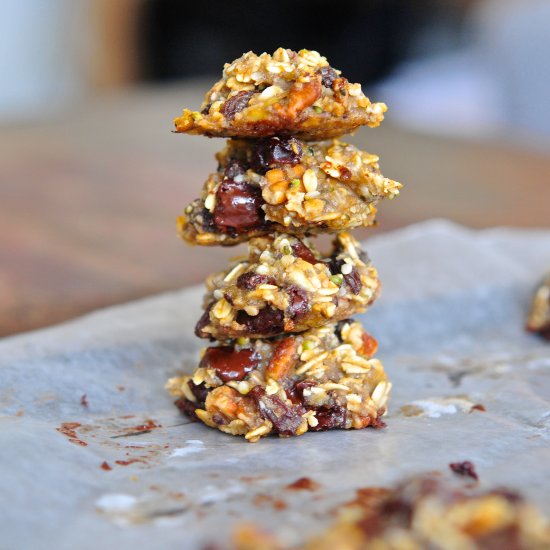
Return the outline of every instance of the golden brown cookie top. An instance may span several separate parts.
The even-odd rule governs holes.
[[[329,64],[326,58],[315,51],[302,49],[298,53],[288,49],[279,48],[272,55],[249,52],[224,67],[222,78],[208,92],[199,112],[185,109],[182,116],[175,119],[176,132],[207,135],[213,137],[229,137],[252,138],[280,135],[293,135],[304,140],[316,140],[332,138],[351,132],[364,125],[376,128],[381,122],[388,107],[383,103],[373,103],[363,94],[360,84],[351,83]]]

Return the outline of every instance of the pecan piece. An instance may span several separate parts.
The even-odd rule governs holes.
[[[289,118],[294,118],[305,109],[313,104],[321,95],[322,91],[320,78],[316,78],[308,82],[296,82],[290,90],[288,99],[287,114]]]
[[[210,392],[207,397],[205,407],[207,411],[214,415],[220,415],[229,422],[237,417],[239,409],[240,394],[233,388],[226,386],[220,386]],[[217,424],[222,422],[216,421]]]
[[[297,356],[297,347],[295,337],[289,337],[280,341],[277,345],[268,365],[266,372],[266,376],[276,380],[280,380],[286,377],[296,362]]]

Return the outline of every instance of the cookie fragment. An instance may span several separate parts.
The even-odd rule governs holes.
[[[293,234],[298,236],[340,231],[373,224],[375,220],[376,206],[380,200],[398,195],[402,185],[381,175],[377,156],[359,150],[352,145],[336,140],[309,143],[293,138],[273,137],[254,141],[228,140],[225,148],[217,155],[218,171],[210,176],[206,182],[201,197],[189,205],[178,223],[178,230],[183,239],[192,244],[207,245],[231,245],[275,231]]]
[[[364,310],[376,299],[380,288],[377,272],[361,249],[358,242],[346,231],[336,235],[331,254],[324,257],[315,250],[309,241],[282,234],[252,239],[249,243],[249,255],[247,259],[237,261],[226,271],[209,276],[206,282],[207,292],[204,303],[205,315],[200,319],[195,332],[199,337],[223,340],[241,337],[254,338],[265,338],[287,333],[300,332],[344,319]]]
[[[277,135],[291,135],[306,140],[326,139],[349,133],[364,125],[375,127],[382,123],[387,106],[383,103],[372,103],[364,94],[360,85],[351,83],[336,70],[331,67],[325,57],[314,51],[304,49],[297,52],[279,47],[272,55],[248,52],[231,63],[225,64],[222,77],[207,93],[199,111],[184,110],[182,115],[174,120],[176,132],[221,137],[259,138]]]
[[[532,303],[530,312],[528,316],[526,328],[531,332],[536,333],[549,340],[550,340],[550,274],[536,290]]]
[[[306,432],[333,429],[361,429],[369,426],[377,428],[383,427],[382,417],[385,413],[391,385],[380,361],[372,356],[373,348],[365,345],[366,333],[359,323],[350,320],[313,329],[303,333],[271,339],[239,339],[226,346],[215,346],[207,348],[198,367],[192,375],[172,378],[166,387],[177,399],[176,404],[184,413],[228,434],[243,436],[252,443],[269,434],[284,436],[301,435]]]

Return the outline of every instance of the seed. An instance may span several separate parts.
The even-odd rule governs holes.
[[[290,183],[290,187],[295,188],[300,186],[300,179],[296,178],[294,179],[292,179]]]
[[[270,432],[271,428],[265,424],[255,429],[250,431],[245,434],[245,439],[250,440],[252,440],[259,437],[260,436],[265,435]]]
[[[331,317],[335,314],[336,310],[336,305],[333,303],[328,303],[325,307],[325,313],[326,317],[330,318]]]
[[[330,276],[330,281],[339,286],[341,286],[343,283],[343,275],[341,274],[337,274]]]
[[[246,306],[244,309],[248,315],[253,316],[257,316],[259,312],[259,309],[255,306]]]
[[[319,106],[313,106],[314,111],[319,114],[323,112],[323,109]]]
[[[260,94],[260,98],[263,100],[268,99],[274,97],[282,92],[282,89],[279,87],[274,85],[268,87]]]
[[[302,344],[302,349],[304,350],[308,350],[313,349],[313,348],[315,345],[313,341],[309,340],[305,340]]]
[[[317,177],[315,173],[312,169],[307,169],[303,175],[303,182],[307,193],[308,192],[312,192],[317,190],[317,184],[318,186]]]
[[[371,395],[372,400],[376,402],[378,402],[385,393],[386,391],[387,386],[386,382],[380,382],[375,388]]]
[[[315,411],[309,411],[305,416],[310,427],[316,427],[319,423],[315,415]]]
[[[216,303],[216,304],[212,309],[212,313],[217,319],[222,319],[228,316],[231,312],[231,305],[223,298]]]
[[[204,204],[206,209],[210,211],[211,212],[213,212],[215,207],[215,195],[211,193],[206,198]]]
[[[352,264],[344,263],[341,268],[341,273],[344,275],[348,275],[352,272],[353,268]]]

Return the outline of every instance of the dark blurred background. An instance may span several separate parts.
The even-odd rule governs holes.
[[[289,48],[298,50],[304,47],[322,52],[352,80],[368,84],[387,76],[397,64],[418,53],[419,44],[425,36],[436,31],[447,33],[437,48],[458,44],[460,29],[469,2],[425,0],[415,2],[396,0],[347,1],[341,4],[328,0],[304,1],[281,0],[275,5],[267,0],[251,1],[239,0],[230,2],[214,1],[207,13],[202,4],[169,0],[147,0],[143,4],[138,23],[142,49],[142,76],[147,79],[164,81],[191,76],[218,74],[223,63],[240,56],[245,51],[273,51],[282,44]]]
[[[369,98],[389,104],[386,120],[377,130],[361,129],[350,141],[380,155],[383,173],[406,184],[401,197],[380,207],[380,226],[358,232],[361,238],[434,217],[444,217],[474,228],[495,226],[550,227],[550,62],[550,3],[546,0],[380,0],[339,2],[211,0],[208,4],[181,0],[3,0],[0,4],[0,223],[0,336],[51,324],[99,307],[202,281],[207,273],[222,268],[237,249],[188,248],[175,236],[174,219],[198,193],[209,171],[215,169],[214,153],[223,146],[223,141],[171,134],[172,120],[185,107],[198,108],[205,92],[220,75],[223,65],[249,50],[271,52],[279,47],[317,49],[351,80],[361,82]]]

